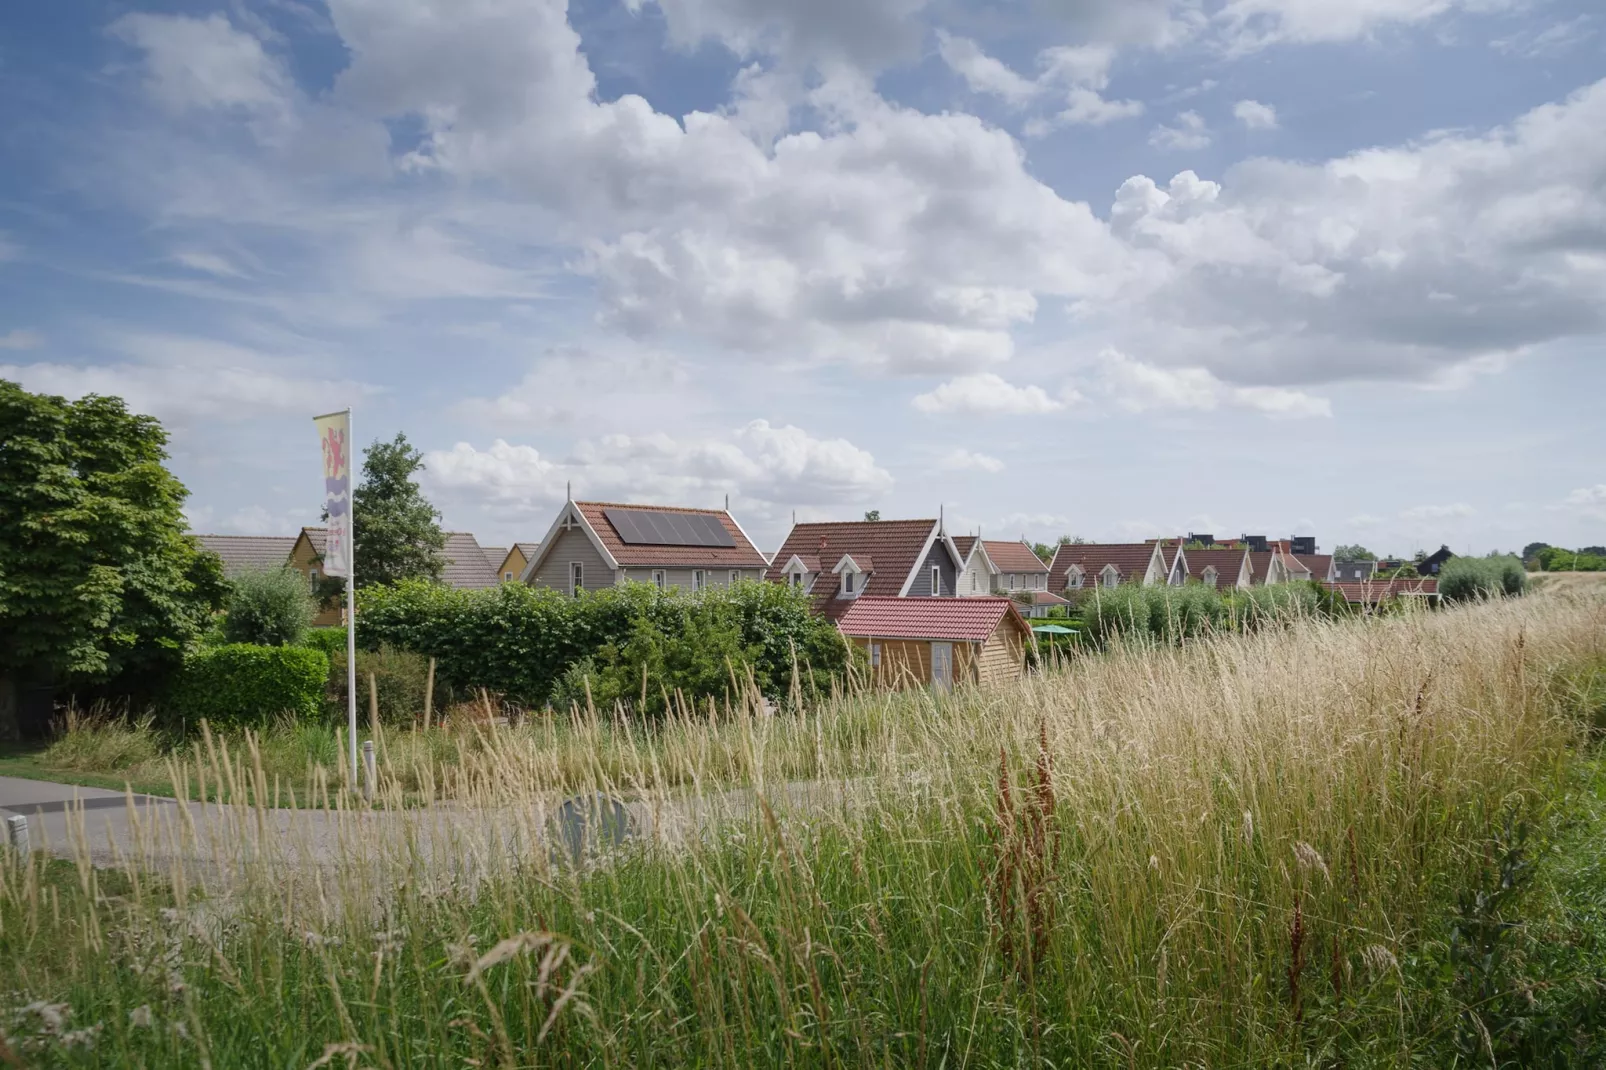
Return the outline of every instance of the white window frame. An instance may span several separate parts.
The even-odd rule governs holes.
[[[933,565],[931,568],[931,592],[932,596],[940,596],[941,592],[941,570],[939,565]]]
[[[882,645],[877,642],[871,642],[869,645],[870,660],[872,668],[879,668],[881,664],[882,652]]]
[[[651,582],[660,590],[666,589],[667,585],[667,574],[665,569],[655,569],[651,571]]]
[[[701,591],[705,589],[706,585],[706,571],[699,569],[692,572],[692,587],[693,591]]]
[[[1100,585],[1107,589],[1112,589],[1119,586],[1120,580],[1119,572],[1115,569],[1113,565],[1108,565],[1101,571],[1100,578]]]
[[[845,597],[851,598],[856,597],[858,592],[855,589],[855,578],[857,574],[855,570],[849,568],[843,570],[841,580],[841,594]]]
[[[321,577],[320,570],[315,566],[309,566],[308,574],[309,590],[315,597]]]
[[[1201,574],[1201,578],[1204,583],[1213,586],[1217,584],[1219,577],[1218,570],[1213,566],[1207,566]]]
[[[730,569],[728,575],[728,586],[734,586],[738,584],[740,580],[740,570],[734,569]]]
[[[1067,589],[1080,589],[1084,586],[1085,580],[1085,572],[1077,566],[1067,573]]]
[[[570,592],[572,597],[578,597],[584,591],[584,562],[570,561]]]
[[[788,574],[790,578],[791,586],[801,589],[804,585],[804,572],[794,570],[794,571]]]
[[[504,582],[511,582],[514,578],[514,573],[510,570],[503,573]]]
[[[1009,590],[1013,591],[1017,589],[1017,583],[1018,575],[1012,572],[1009,576]]]

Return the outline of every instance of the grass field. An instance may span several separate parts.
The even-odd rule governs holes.
[[[692,845],[639,842],[577,870],[536,856],[522,864],[470,867],[398,856],[388,882],[364,865],[292,870],[270,859],[235,866],[228,895],[131,864],[121,875],[12,858],[0,862],[0,959],[11,968],[0,997],[1,1064],[203,1066],[1296,1066],[1599,1065],[1601,1039],[1603,778],[1590,739],[1606,722],[1606,597],[1559,586],[1525,599],[1382,620],[1315,622],[1172,648],[1125,649],[1075,662],[1064,672],[995,690],[846,698],[800,717],[764,717],[750,707],[677,722],[650,734],[594,716],[459,737],[397,734],[384,740],[389,801],[447,796],[470,808],[595,788],[666,800],[725,783],[752,784],[762,796],[798,779],[869,784],[872,804],[778,819],[767,810]],[[268,750],[222,757],[216,747],[191,754],[168,778],[263,789]]]

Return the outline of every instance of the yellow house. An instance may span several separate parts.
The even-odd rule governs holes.
[[[537,554],[540,545],[537,541],[516,543],[501,556],[500,563],[493,562],[499,582],[518,582]],[[492,555],[494,551],[487,549],[487,555]]]
[[[447,532],[443,551],[444,565],[441,581],[452,588],[473,589],[495,586],[498,580],[489,556],[472,534],[463,532]],[[289,558],[289,567],[303,575],[314,593],[323,577],[322,557],[326,544],[327,531],[323,528],[304,527],[296,539]],[[313,622],[316,627],[339,625],[343,622],[343,607],[338,603],[321,609]],[[499,555],[500,561],[509,555]]]
[[[313,594],[317,593],[319,582],[323,579],[322,556],[325,548],[327,531],[323,528],[303,527],[296,539],[289,556],[289,567],[305,577]],[[337,604],[320,608],[313,622],[315,627],[335,626],[343,623],[343,606]]]

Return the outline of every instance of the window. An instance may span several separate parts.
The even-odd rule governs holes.
[[[1104,569],[1102,574],[1103,586],[1107,588],[1113,588],[1118,586],[1120,577],[1118,572],[1112,564]]]
[[[579,562],[571,562],[570,572],[571,580],[571,595],[577,597],[583,592],[583,563]]]
[[[793,587],[799,588],[803,587],[803,581],[804,579],[802,571],[795,571],[790,574],[790,580]]]
[[[1080,568],[1074,568],[1067,573],[1067,588],[1078,589],[1083,586],[1084,578],[1084,574]]]
[[[1017,574],[1009,574],[1009,582],[1008,586],[1011,591],[1015,590],[1017,586]]]
[[[728,584],[732,586],[736,585],[740,579],[740,571],[733,569],[729,570],[728,579]]]
[[[651,574],[652,578],[652,582],[658,589],[663,590],[666,585],[666,577],[665,570],[653,570]]]
[[[1202,581],[1208,585],[1215,586],[1219,575],[1214,565],[1206,568],[1202,574]]]
[[[514,574],[511,570],[504,572],[503,577],[504,581],[511,582],[514,578]]]
[[[853,596],[855,593],[855,581],[856,573],[851,570],[845,570],[842,575],[842,593],[847,596]]]
[[[979,588],[979,574],[973,570],[970,577],[970,588],[974,594]]]
[[[931,594],[938,597],[941,593],[941,571],[939,566],[933,566],[931,570]]]
[[[870,643],[870,656],[871,666],[875,668],[879,667],[881,663],[881,644],[877,643]]]
[[[312,594],[316,597],[320,580],[320,571],[315,567],[310,567],[308,572],[309,588]]]
[[[704,589],[706,585],[706,574],[704,570],[694,570],[692,574],[692,586],[694,591],[700,591]]]

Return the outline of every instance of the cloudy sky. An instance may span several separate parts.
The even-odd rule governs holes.
[[[310,415],[351,404],[361,441],[404,431],[428,455],[427,487],[450,525],[493,543],[540,537],[571,480],[577,496],[731,507],[768,550],[791,519],[946,514],[954,531],[1121,539],[1184,531],[1302,533],[1398,553],[1446,542],[1459,551],[1606,540],[1606,16],[1596,0],[593,0],[281,0],[5,4],[0,28],[0,376],[57,394],[116,393],[167,422],[198,530],[287,534],[318,515],[318,455]]]

